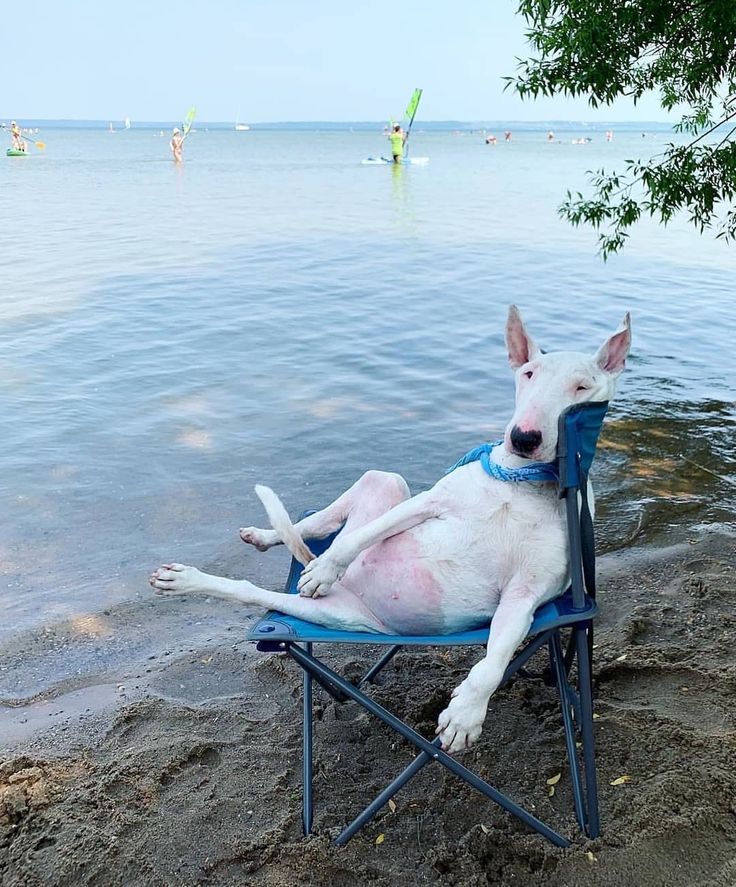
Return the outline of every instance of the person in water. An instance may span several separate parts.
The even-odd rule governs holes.
[[[178,162],[182,161],[182,148],[184,137],[180,130],[175,127],[172,132],[172,136],[170,142],[170,146],[174,161]]]
[[[388,137],[391,144],[391,151],[394,163],[400,163],[403,157],[404,149],[404,144],[406,140],[406,135],[402,130],[400,124],[395,124],[392,131]]]
[[[21,131],[16,122],[17,121],[11,121],[11,136],[12,144],[11,146],[13,150],[24,151],[26,150],[26,144],[22,137]]]

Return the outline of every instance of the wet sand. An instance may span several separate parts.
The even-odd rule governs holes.
[[[300,830],[300,674],[290,661],[257,653],[242,638],[254,615],[218,600],[140,598],[99,615],[19,636],[0,648],[0,884],[5,885],[349,885],[491,885],[535,884],[596,887],[730,887],[736,883],[736,670],[736,583],[733,535],[701,527],[687,543],[663,549],[630,549],[599,559],[601,615],[596,636],[596,716],[603,836],[588,842],[576,830],[555,692],[534,680],[515,680],[494,697],[479,745],[462,757],[492,782],[573,840],[571,849],[558,850],[437,766],[430,766],[343,850],[330,845],[337,830],[413,756],[411,749],[352,703],[340,705],[317,690],[315,836],[303,840]],[[430,736],[449,693],[479,654],[435,651],[400,653],[374,690],[375,697]],[[358,677],[370,660],[370,651],[355,648],[335,660],[349,677]],[[257,567],[275,576],[284,554],[271,551]],[[203,566],[235,575],[243,565],[232,560]],[[546,780],[561,772],[552,798]]]

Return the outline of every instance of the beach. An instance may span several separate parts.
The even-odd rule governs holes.
[[[251,617],[218,600],[155,600],[109,613],[109,636],[93,642],[124,644],[146,624],[171,646],[158,656],[141,649],[132,669],[108,672],[104,685],[67,688],[14,712],[0,770],[0,869],[3,885],[376,884],[516,884],[694,887],[733,884],[736,877],[736,724],[732,701],[736,674],[730,654],[736,635],[733,535],[709,530],[673,547],[627,551],[600,559],[601,615],[596,635],[595,702],[602,833],[594,842],[581,837],[575,825],[558,704],[553,690],[537,680],[515,680],[492,699],[482,738],[461,760],[573,840],[570,849],[558,850],[437,766],[426,769],[345,848],[334,848],[330,839],[413,757],[413,750],[351,703],[338,704],[316,691],[315,835],[302,838],[300,815],[300,675],[292,662],[255,652],[241,639]],[[372,694],[430,737],[448,694],[478,653],[401,652]],[[3,668],[20,657],[31,671],[52,649],[70,655],[91,639],[59,632],[29,648],[3,651]],[[334,660],[349,677],[358,678],[376,652],[355,648]],[[546,780],[563,773],[551,798]],[[226,573],[231,564],[212,565]]]
[[[736,881],[735,682],[733,376],[724,365],[736,331],[732,294],[734,254],[676,222],[666,230],[646,221],[623,255],[601,263],[590,232],[569,228],[555,213],[566,188],[582,186],[589,167],[620,162],[642,139],[633,129],[606,145],[602,125],[590,144],[545,144],[546,127],[515,133],[513,142],[489,148],[477,131],[414,133],[412,140],[429,165],[396,170],[361,166],[360,159],[382,148],[380,132],[197,132],[176,169],[157,131],[43,131],[47,152],[0,168],[0,184],[11,189],[33,183],[34,199],[17,204],[18,225],[0,232],[6,271],[16,285],[0,307],[0,405],[5,419],[0,608],[0,883],[4,885],[395,884],[731,887]],[[368,468],[400,471],[415,493],[427,488],[468,448],[500,437],[513,405],[513,382],[503,346],[503,318],[512,300],[543,347],[594,351],[630,310],[633,316],[633,354],[606,422],[595,467],[601,615],[597,625],[594,675],[602,835],[588,842],[575,826],[557,697],[542,682],[515,680],[493,698],[480,742],[463,757],[485,777],[573,840],[559,851],[440,769],[431,766],[343,850],[330,844],[339,829],[412,758],[413,751],[354,706],[317,695],[315,835],[303,839],[300,822],[300,675],[289,661],[257,653],[244,638],[257,613],[210,598],[160,599],[147,587],[148,574],[161,563],[176,560],[277,589],[289,565],[282,549],[262,554],[239,542],[237,527],[264,521],[252,484],[272,484],[292,513],[330,501]],[[374,695],[429,737],[450,693],[479,654],[401,652],[374,688]],[[356,649],[333,659],[355,679],[370,665],[370,651]]]

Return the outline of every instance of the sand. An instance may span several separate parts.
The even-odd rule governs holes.
[[[364,885],[546,885],[564,887],[725,887],[736,884],[736,664],[736,582],[731,535],[703,527],[686,543],[667,548],[629,550],[600,558],[601,615],[596,636],[596,716],[602,835],[592,842],[580,836],[575,825],[558,708],[554,692],[540,681],[515,679],[493,699],[480,742],[461,759],[573,840],[570,849],[558,850],[437,766],[431,765],[344,849],[330,844],[338,829],[414,755],[407,745],[357,707],[317,694],[315,835],[305,840],[300,832],[300,675],[292,662],[255,652],[242,638],[253,615],[220,601],[141,598],[106,612],[102,618],[27,634],[0,648],[4,703],[0,713],[0,883],[10,885]],[[479,654],[435,651],[400,653],[373,691],[376,698],[429,736],[451,690]],[[359,676],[372,651],[354,648],[334,660],[350,678]],[[54,668],[63,678],[32,694]],[[550,798],[547,779],[562,774]]]

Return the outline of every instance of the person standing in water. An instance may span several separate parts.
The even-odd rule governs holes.
[[[183,135],[179,129],[175,127],[172,132],[172,136],[170,142],[170,147],[172,152],[173,158],[175,162],[182,162],[182,147],[184,139]]]
[[[392,131],[388,137],[391,144],[391,151],[394,163],[396,164],[400,163],[403,157],[404,145],[406,139],[406,135],[402,130],[400,124],[395,124]]]

